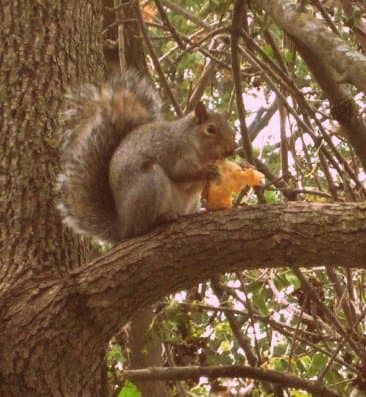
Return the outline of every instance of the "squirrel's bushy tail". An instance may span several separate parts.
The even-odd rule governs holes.
[[[62,142],[61,171],[58,177],[57,189],[60,195],[60,202],[58,206],[64,222],[78,232],[96,237],[101,240],[113,243],[118,242],[117,212],[109,184],[109,163],[114,152],[125,135],[138,126],[160,119],[160,98],[148,80],[140,77],[135,72],[129,71],[123,77],[113,79],[101,86],[85,85],[67,97],[71,103],[68,110],[64,112],[61,122],[61,138]]]

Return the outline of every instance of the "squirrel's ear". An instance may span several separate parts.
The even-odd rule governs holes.
[[[205,106],[202,101],[198,102],[194,109],[196,117],[199,123],[202,123],[208,119],[208,114]]]

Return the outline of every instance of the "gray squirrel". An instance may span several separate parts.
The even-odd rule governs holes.
[[[61,172],[58,177],[59,207],[64,223],[78,232],[114,244],[126,238],[141,235],[158,224],[174,219],[178,216],[197,212],[200,206],[200,195],[207,181],[219,176],[214,162],[233,153],[235,148],[235,136],[224,116],[207,110],[200,101],[192,113],[174,121],[162,120],[160,98],[148,80],[140,77],[134,72],[128,71],[123,77],[115,78],[100,86],[86,85],[69,97],[71,106],[64,114],[61,132],[62,149],[61,154]]]

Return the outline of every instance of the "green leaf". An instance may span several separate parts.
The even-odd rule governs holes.
[[[121,390],[118,395],[118,397],[143,397],[138,389],[132,382],[128,381],[127,381],[124,386]]]
[[[267,315],[268,313],[268,309],[266,303],[267,295],[267,291],[262,285],[257,291],[253,293],[253,301],[262,314]]]
[[[266,46],[262,46],[264,47],[262,48],[265,53],[270,57],[273,58],[273,50],[271,46],[267,45]]]
[[[311,377],[319,375],[321,373],[325,366],[327,361],[327,357],[324,354],[320,353],[315,353],[312,358],[310,365],[307,372],[307,376]]]
[[[309,368],[311,364],[311,357],[308,355],[307,355],[299,358],[297,362],[298,364],[299,369],[302,371],[307,371]]]
[[[265,191],[264,193],[265,199],[267,203],[275,203],[277,200],[277,196],[276,192],[270,191]]]
[[[227,352],[231,351],[232,347],[232,343],[230,341],[226,340],[225,340],[223,341],[222,341],[218,349],[218,352],[221,353]]]
[[[113,343],[109,348],[107,354],[107,362],[109,367],[116,365],[118,363],[123,363],[125,362],[125,358],[122,349],[120,345],[116,343]]]
[[[269,367],[270,369],[274,369],[278,371],[286,371],[287,369],[287,360],[286,360],[283,358],[278,358],[274,357],[269,360]]]
[[[299,280],[292,272],[288,272],[285,277],[289,283],[289,284],[293,285],[295,289],[297,289],[301,287],[301,284]]]
[[[276,286],[279,291],[280,289],[280,291],[285,288],[289,286],[289,283],[284,273],[280,272],[282,273],[275,274],[274,279],[273,279]]]
[[[295,390],[293,391],[292,391],[290,395],[292,396],[290,397],[310,397],[310,394],[304,391],[299,390]]]

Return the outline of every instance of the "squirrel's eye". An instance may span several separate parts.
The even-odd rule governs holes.
[[[215,125],[211,124],[208,124],[206,127],[206,132],[209,134],[214,134],[216,133],[216,129]]]

